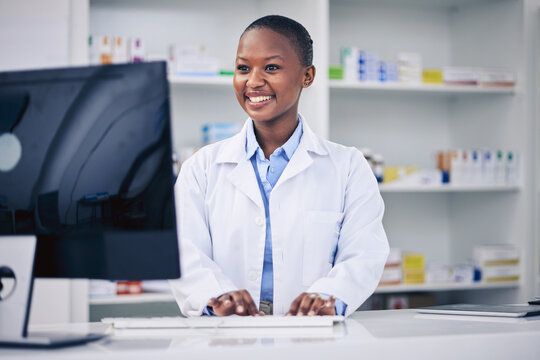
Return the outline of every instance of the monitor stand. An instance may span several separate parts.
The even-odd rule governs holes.
[[[27,332],[33,284],[33,267],[36,245],[36,236],[21,236],[15,235],[13,236],[0,236],[0,346],[23,347],[58,347],[79,344],[103,338],[106,334],[86,333],[88,334],[31,333]]]

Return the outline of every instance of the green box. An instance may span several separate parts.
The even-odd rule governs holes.
[[[329,79],[336,80],[341,80],[344,78],[344,74],[343,67],[341,66],[329,66]]]

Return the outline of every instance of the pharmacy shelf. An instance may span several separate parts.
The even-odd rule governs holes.
[[[438,93],[447,94],[505,94],[510,95],[516,92],[516,87],[486,87],[475,85],[451,85],[423,84],[415,85],[411,84],[395,83],[360,82],[355,82],[340,80],[330,80],[329,83],[330,89],[349,89],[354,90],[400,92]]]
[[[376,294],[396,293],[417,292],[435,292],[448,291],[471,290],[498,289],[517,288],[520,282],[507,282],[505,283],[442,283],[426,284],[408,285],[404,284],[379,286],[375,291]],[[175,302],[173,295],[169,293],[143,293],[135,295],[120,295],[112,297],[102,298],[92,298],[88,301],[90,305],[110,305],[133,304],[163,302]]]
[[[517,288],[521,284],[518,282],[507,282],[503,283],[434,283],[411,285],[402,284],[396,285],[387,285],[379,286],[375,291],[376,294],[396,293],[415,292],[433,292],[450,291],[473,290],[503,289]]]
[[[515,87],[484,87],[480,86],[446,85],[430,85],[424,84],[418,85],[414,85],[398,83],[375,83],[349,82],[341,80],[330,80],[329,85],[330,89],[353,89],[369,91],[411,92],[431,93],[462,94],[514,94],[516,91]],[[176,76],[170,75],[168,78],[170,84],[179,85],[232,85],[233,76]]]
[[[420,192],[431,193],[460,192],[516,192],[520,190],[520,185],[454,185],[450,184],[430,185],[415,185],[381,184],[379,187],[381,193],[416,193]]]
[[[231,76],[176,76],[170,75],[168,78],[170,84],[175,85],[216,85],[220,86],[227,85],[232,85],[232,81],[233,77]]]
[[[129,295],[119,295],[111,297],[97,298],[89,298],[89,305],[101,305],[124,304],[149,303],[160,302],[175,302],[174,296],[170,293],[141,293],[143,294]]]

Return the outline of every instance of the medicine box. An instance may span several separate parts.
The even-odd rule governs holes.
[[[402,279],[402,266],[401,252],[399,248],[390,248],[389,254],[380,280],[379,285],[396,285],[401,283]]]
[[[127,63],[129,59],[128,54],[128,49],[127,38],[120,36],[116,36],[113,41],[112,54],[112,63]]]
[[[398,71],[399,81],[404,83],[413,84],[421,84],[422,80],[422,56],[417,53],[398,53]]]
[[[517,281],[520,279],[520,253],[517,247],[509,245],[487,245],[483,246],[476,246],[473,250],[473,258],[476,269],[480,272],[480,281],[488,283],[498,282]]]
[[[516,76],[514,72],[510,70],[506,69],[480,69],[479,72],[479,82],[481,86],[491,87],[491,86],[495,87],[499,86],[506,87],[516,86]]]
[[[425,282],[425,258],[424,254],[412,253],[405,253],[402,258],[403,279],[403,283],[408,284],[417,284]]]
[[[488,283],[501,282],[514,281],[518,281],[520,278],[520,267],[515,265],[509,266],[487,266],[482,268],[482,281]]]
[[[509,245],[482,245],[480,246],[475,246],[473,250],[473,255],[475,266],[479,267],[490,266],[500,266],[515,265],[519,264],[519,251],[517,247]]]
[[[344,77],[344,71],[343,66],[329,66],[329,79],[336,80],[342,80]]]
[[[129,44],[129,58],[131,62],[135,63],[139,62],[143,62],[145,57],[145,49],[143,41],[141,38],[131,38]]]
[[[202,127],[203,143],[204,145],[216,142],[230,137],[234,135],[240,131],[240,126],[236,123],[231,122],[229,123],[213,123],[207,124]]]
[[[112,37],[108,36],[98,36],[93,40],[97,43],[99,63],[102,64],[112,64],[112,48],[113,44],[112,41]]]
[[[445,84],[452,85],[478,85],[478,73],[477,69],[472,68],[460,67],[443,67],[443,80]]]
[[[431,84],[443,84],[443,73],[441,69],[424,69],[422,73],[422,79],[424,83]]]

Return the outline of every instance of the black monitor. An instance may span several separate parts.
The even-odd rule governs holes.
[[[145,63],[0,73],[0,237],[19,235],[36,235],[37,243],[33,275],[42,277],[82,278],[120,280],[171,279],[180,277],[180,269],[174,203],[171,129],[169,111],[169,90],[164,62]]]

